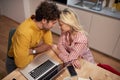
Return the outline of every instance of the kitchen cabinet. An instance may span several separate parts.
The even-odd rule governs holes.
[[[119,37],[120,33],[120,20],[115,19],[108,17],[97,14],[94,14],[92,20],[90,30],[90,34],[89,32],[90,38],[89,37],[90,43],[90,47],[104,53],[114,57],[115,56],[116,56],[118,55],[113,53],[114,47],[115,47]],[[117,54],[117,50],[116,48],[116,52]]]
[[[56,3],[59,9],[62,10],[66,8],[68,8],[68,6],[63,4],[57,3]]]
[[[112,56],[120,60],[120,36],[119,34],[119,38],[117,42],[114,50]]]
[[[72,10],[73,8],[73,10],[76,14],[78,18],[79,22],[82,26],[84,30],[88,33],[89,33],[90,29],[91,21],[92,17],[92,13],[82,10],[78,9],[79,8],[70,7]]]

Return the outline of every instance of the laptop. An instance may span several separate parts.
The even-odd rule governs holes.
[[[63,70],[64,72],[64,70],[67,65],[68,64],[61,64],[52,58],[50,57],[45,53],[42,54],[37,56],[36,56],[34,60],[27,66],[23,69],[18,70],[29,80],[54,80]]]

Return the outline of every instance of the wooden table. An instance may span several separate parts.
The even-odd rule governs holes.
[[[88,62],[82,59],[81,61],[80,59],[81,69],[76,69],[78,76],[72,78],[72,80],[78,80],[79,77],[88,79],[90,76],[92,79],[93,80],[120,80],[120,76],[119,76],[108,71],[99,67],[94,64]],[[4,78],[1,80],[15,80],[13,79],[20,80],[27,80],[19,71],[19,69],[14,70],[12,73],[9,74]],[[68,70],[67,69],[59,75],[56,79],[57,80],[64,80],[64,78],[69,77],[70,77]],[[56,55],[52,50],[48,50],[50,51],[47,51],[47,55],[48,55],[56,60],[61,63],[62,62]]]

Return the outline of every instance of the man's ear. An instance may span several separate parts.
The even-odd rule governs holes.
[[[48,22],[47,21],[46,19],[42,19],[42,22],[43,24]]]

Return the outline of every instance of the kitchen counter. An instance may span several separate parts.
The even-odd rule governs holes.
[[[105,7],[107,8],[104,8],[100,11],[93,10],[88,8],[89,7],[82,7],[78,5],[72,4],[67,5],[70,7],[80,8],[79,9],[92,12],[95,13],[106,16],[111,17],[117,19],[119,19],[120,21],[120,11],[113,11],[109,8]]]

